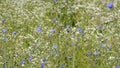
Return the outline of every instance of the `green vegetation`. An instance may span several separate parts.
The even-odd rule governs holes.
[[[0,0],[0,54],[0,68],[120,68],[120,14],[120,1],[118,0],[111,1],[109,0],[102,1],[98,0]]]

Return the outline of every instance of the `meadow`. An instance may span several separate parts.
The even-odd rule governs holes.
[[[120,0],[0,0],[0,68],[120,68],[120,4]]]

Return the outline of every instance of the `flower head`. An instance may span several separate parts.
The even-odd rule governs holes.
[[[21,62],[22,67],[23,66],[25,65],[25,61],[23,59]]]
[[[7,33],[7,30],[5,29],[3,29],[3,33]]]
[[[81,28],[79,28],[77,29],[79,33],[81,33],[82,36],[84,36],[84,33]]]
[[[54,49],[57,49],[57,46],[55,45],[51,47]]]
[[[120,68],[120,66],[116,66],[115,68]]]
[[[78,28],[78,30],[81,34],[83,32],[81,28]]]
[[[100,30],[102,27],[103,26],[99,25],[96,27]]]
[[[6,22],[5,21],[5,19],[2,19],[2,23]]]
[[[39,27],[37,27],[36,32],[41,32],[41,28]]]
[[[42,63],[41,66],[41,68],[45,68],[45,64]]]
[[[87,56],[91,56],[92,54],[93,53],[89,52],[88,51]]]
[[[6,37],[2,38],[2,40],[7,41],[8,39],[9,38],[4,38]]]
[[[18,33],[15,31],[12,33],[15,35]]]
[[[56,32],[55,29],[51,29],[51,33],[55,33]]]
[[[110,9],[113,8],[113,3],[109,3],[108,5],[107,3],[107,7]]]
[[[99,53],[100,52],[96,51],[95,50],[94,55],[99,55]]]
[[[46,64],[47,62],[45,58],[42,58],[41,61],[42,63]]]
[[[5,63],[4,65],[3,63],[3,68],[7,68]]]
[[[33,58],[31,55],[28,59],[31,61]]]
[[[101,48],[105,48],[105,45],[102,45]]]

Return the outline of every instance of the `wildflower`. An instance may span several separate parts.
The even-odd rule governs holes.
[[[2,23],[6,22],[5,21],[5,19],[2,19]]]
[[[120,66],[116,66],[115,68],[120,68]]]
[[[105,45],[102,45],[101,48],[105,48]]]
[[[94,55],[99,55],[99,53],[100,52],[96,51],[95,50]]]
[[[78,30],[81,34],[83,32],[81,28],[78,28]]]
[[[45,68],[43,62],[41,65],[41,68]]]
[[[87,56],[91,56],[92,54],[93,53],[89,52],[88,51]]]
[[[109,3],[108,5],[107,3],[107,7],[110,9],[113,8],[113,3]]]
[[[57,49],[57,46],[55,45],[51,48],[56,49]]]
[[[102,27],[103,26],[99,25],[96,27],[100,30]]]
[[[36,30],[36,32],[41,32],[41,28],[39,26]]]
[[[81,28],[78,28],[79,33],[83,34],[81,35],[84,36],[84,33]]]
[[[3,68],[7,68],[5,63],[4,65],[3,63]]]
[[[15,35],[18,33],[15,31],[12,33]]]
[[[9,38],[4,38],[6,37],[2,38],[2,40],[7,41],[8,39]]]
[[[31,55],[28,59],[31,61],[33,57]]]
[[[25,61],[23,59],[21,62],[22,67],[23,66],[25,65]]]
[[[46,64],[47,62],[45,58],[42,58],[41,61],[42,63]]]
[[[51,33],[55,33],[56,32],[55,29],[51,29]]]
[[[5,29],[3,29],[3,33],[7,33],[7,30]]]

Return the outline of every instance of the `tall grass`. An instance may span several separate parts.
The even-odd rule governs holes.
[[[79,0],[32,0],[0,0],[0,20],[1,18],[0,25],[0,68],[115,68],[120,67],[120,29],[120,19],[119,21],[120,15],[120,5],[119,7],[120,1],[118,0],[111,1],[109,0],[102,1],[96,0],[83,0],[85,1]],[[106,6],[111,2],[114,6],[110,8]]]

